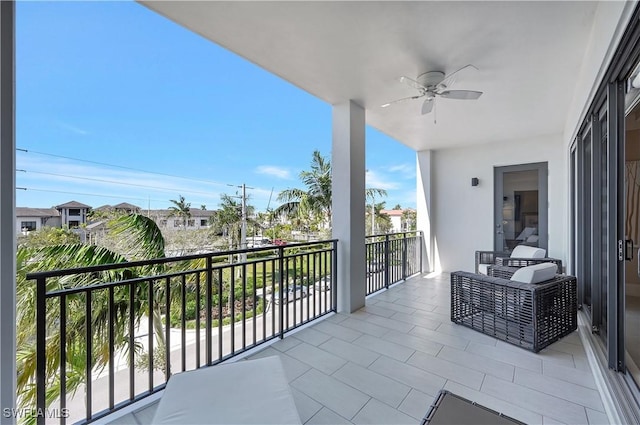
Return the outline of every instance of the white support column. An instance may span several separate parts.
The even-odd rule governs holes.
[[[436,257],[435,228],[433,214],[432,196],[433,190],[433,162],[434,152],[429,150],[416,152],[416,158],[417,162],[416,166],[417,174],[416,180],[417,186],[416,190],[417,202],[417,229],[423,231],[424,238],[423,257],[423,271],[433,272],[438,270]]]
[[[15,37],[15,2],[3,0],[0,4],[0,424],[15,424],[15,417],[5,417],[3,408],[16,408],[16,259],[15,198]]]
[[[338,248],[337,280],[338,288],[338,312],[352,313],[365,305],[366,287],[365,260],[365,115],[364,109],[353,102],[353,101],[333,106],[332,179],[332,226],[333,238],[339,239]]]

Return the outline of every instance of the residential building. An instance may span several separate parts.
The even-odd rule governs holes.
[[[44,227],[61,227],[61,212],[54,208],[38,208],[16,207],[16,233],[26,234],[28,232],[42,229]]]
[[[394,209],[392,210],[381,210],[380,212],[381,216],[383,214],[389,216],[391,223],[392,228],[391,231],[394,232],[400,232],[405,231],[410,229],[412,223],[407,220],[403,218],[405,211],[415,211],[410,209],[405,210],[403,209]]]
[[[65,226],[71,229],[81,227],[79,226],[87,224],[87,215],[91,208],[90,206],[76,201],[71,201],[54,207],[60,212],[61,226]]]

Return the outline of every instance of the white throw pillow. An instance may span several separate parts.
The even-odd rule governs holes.
[[[510,256],[512,258],[545,258],[546,254],[546,250],[541,248],[523,245],[517,245],[513,250]]]
[[[553,279],[557,271],[557,265],[554,263],[542,263],[520,268],[513,274],[510,280],[525,283],[538,283]]]

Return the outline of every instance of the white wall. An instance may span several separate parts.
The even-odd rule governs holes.
[[[492,144],[432,152],[433,157],[431,177],[432,229],[435,240],[435,270],[449,271],[462,270],[473,271],[475,250],[493,250],[494,228],[493,220],[494,208],[494,167],[540,162],[547,162],[549,171],[548,181],[549,211],[549,256],[566,260],[566,239],[567,189],[564,183],[567,172],[565,146],[561,135],[526,140]],[[479,177],[480,183],[475,187],[471,186],[471,177]],[[425,230],[425,221],[419,219],[418,230]],[[418,192],[419,198],[426,195]]]

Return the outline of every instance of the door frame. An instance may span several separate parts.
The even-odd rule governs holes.
[[[546,162],[533,163],[494,167],[494,219],[493,223],[494,245],[494,250],[499,251],[503,251],[504,243],[504,234],[502,226],[504,218],[503,215],[504,190],[504,174],[509,172],[530,171],[538,171],[538,235],[539,237],[538,246],[548,250],[548,163]]]

